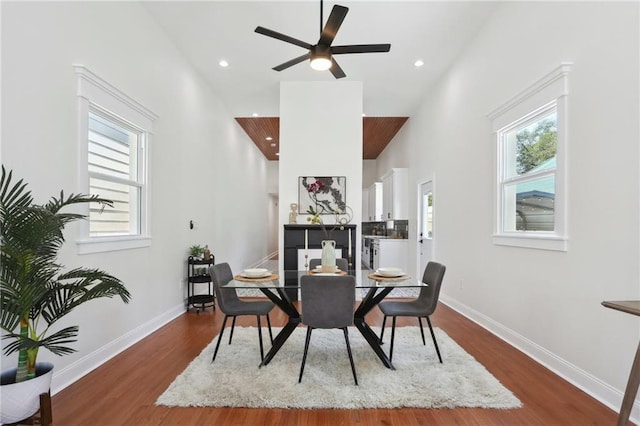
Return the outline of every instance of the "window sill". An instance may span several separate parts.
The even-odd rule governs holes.
[[[120,237],[105,237],[80,240],[76,241],[78,255],[132,249],[147,247],[151,246],[151,237],[131,236],[124,236]]]
[[[567,252],[568,238],[549,235],[537,235],[515,234],[497,234],[493,236],[493,242],[495,245],[499,245],[546,250]]]

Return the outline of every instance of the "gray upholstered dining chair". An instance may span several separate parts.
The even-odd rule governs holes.
[[[357,377],[348,335],[348,326],[353,324],[355,297],[355,277],[349,275],[337,276],[304,275],[300,278],[302,311],[301,322],[307,326],[307,330],[304,351],[299,377],[299,384],[302,379],[308,351],[312,330],[317,328],[326,329],[339,328],[343,331],[355,384],[358,385]]]
[[[276,305],[270,301],[244,301],[239,299],[235,288],[225,288],[223,286],[233,280],[233,275],[230,267],[228,263],[219,263],[211,266],[210,271],[213,283],[215,294],[219,308],[225,315],[218,338],[215,350],[213,355],[212,362],[215,360],[222,338],[228,317],[233,317],[230,333],[229,344],[231,344],[234,329],[237,316],[250,315],[255,315],[257,319],[257,324],[259,339],[261,360],[264,360],[264,354],[260,316],[266,316],[271,343],[273,344],[273,338],[269,316],[269,313]]]
[[[421,318],[426,318],[434,344],[440,363],[442,363],[442,359],[429,316],[435,311],[438,301],[441,286],[446,269],[445,265],[435,262],[429,262],[426,267],[424,272],[422,281],[428,285],[420,288],[420,292],[417,298],[409,302],[393,301],[386,301],[380,302],[378,306],[384,315],[380,337],[380,342],[382,343],[387,316],[392,316],[392,331],[389,355],[389,359],[392,360],[394,345],[396,319],[398,316],[411,317],[417,317],[419,322],[423,345],[427,345],[426,344]]]
[[[340,270],[348,272],[349,271],[348,260],[344,258],[336,258],[336,265]],[[321,265],[321,259],[314,258],[309,260],[309,269],[311,270]]]

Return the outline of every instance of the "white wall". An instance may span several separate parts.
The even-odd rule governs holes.
[[[60,262],[68,267],[80,265],[103,268],[123,280],[134,298],[128,306],[117,300],[98,300],[77,309],[57,327],[80,324],[80,339],[74,346],[79,352],[60,358],[43,349],[39,359],[56,363],[53,386],[55,392],[150,331],[184,311],[187,248],[193,244],[208,244],[219,262],[228,261],[235,270],[266,256],[266,234],[268,216],[261,213],[267,208],[266,161],[200,77],[187,63],[142,7],[134,2],[2,2],[2,162],[29,183],[37,201],[43,202],[63,189],[67,192],[78,192],[78,149],[76,105],[76,82],[72,64],[82,64],[159,115],[154,127],[151,163],[151,226],[152,244],[150,248],[76,256],[77,227],[68,228]],[[197,224],[197,229],[189,231],[188,222],[192,218]],[[3,366],[14,361],[3,355]]]
[[[363,160],[363,188],[367,188],[371,186],[375,182],[379,181],[380,177],[377,172],[377,160]]]
[[[412,146],[410,140],[412,133],[411,134],[412,119],[410,118],[403,126],[380,154],[376,160],[377,172],[377,181],[381,181],[379,179],[393,168],[407,168],[410,164],[410,158],[412,154],[410,150]]]
[[[280,148],[279,181],[280,207],[280,229],[288,222],[289,204],[298,201],[298,176],[346,176],[346,203],[353,210],[354,216],[351,223],[360,225],[362,210],[362,82],[337,82],[282,82],[280,90]],[[297,223],[306,223],[306,215],[300,215]],[[280,232],[280,253],[283,249],[283,232]],[[356,259],[360,258],[360,245],[356,244]],[[358,242],[362,231],[358,225],[356,239]],[[332,223],[332,216],[325,216],[326,223]],[[280,262],[281,268],[283,260],[281,256]]]
[[[410,119],[410,194],[415,194],[416,183],[435,174],[435,219],[437,259],[447,265],[442,299],[519,346],[618,411],[640,332],[639,318],[601,307],[601,300],[640,299],[639,254],[639,73],[639,3],[587,2],[510,2],[502,4],[446,75],[430,92],[417,114]],[[495,138],[486,115],[559,65],[563,60],[575,63],[570,75],[568,173],[568,209],[569,251],[560,252],[497,246],[492,244],[495,156]],[[415,235],[416,199],[410,196],[410,231]]]
[[[267,187],[268,193],[273,194],[278,194],[279,188],[278,189],[279,179],[279,161],[267,161]]]

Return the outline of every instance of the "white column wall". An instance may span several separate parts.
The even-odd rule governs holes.
[[[333,82],[282,82],[280,89],[280,142],[279,191],[280,197],[279,250],[283,253],[283,225],[288,222],[289,203],[298,202],[298,176],[346,176],[346,201],[353,211],[354,216],[351,223],[360,225],[362,210],[362,82],[354,82],[332,81]],[[306,223],[306,215],[300,215],[297,223]],[[360,245],[356,244],[356,259],[360,259]],[[356,240],[360,241],[361,229],[358,225]],[[332,223],[333,218],[326,215],[327,223]],[[281,268],[283,260],[281,256],[280,262]]]
[[[412,121],[411,117],[398,132],[387,146],[380,154],[376,160],[377,172],[377,180],[378,180],[393,168],[408,168],[410,164],[411,152],[410,150],[412,146],[410,140]]]
[[[132,2],[2,2],[2,163],[28,182],[37,202],[44,202],[62,189],[67,193],[78,192],[78,149],[76,103],[76,80],[72,64],[82,64],[159,115],[154,125],[151,152],[151,247],[139,249],[78,256],[76,252],[77,227],[70,226],[65,235],[67,241],[59,261],[69,268],[77,266],[100,267],[122,279],[133,296],[129,306],[116,299],[97,300],[80,307],[58,324],[56,328],[79,324],[79,341],[72,346],[79,352],[59,358],[43,349],[38,360],[55,362],[56,367],[53,380],[54,393],[184,310],[187,248],[194,244],[208,244],[219,262],[228,261],[235,270],[262,258],[267,250],[267,216],[266,160],[197,73],[191,67],[141,6]],[[2,356],[3,367],[13,364],[15,357]],[[189,230],[189,219],[196,221],[196,229]]]
[[[441,299],[496,332],[618,411],[640,332],[639,318],[601,307],[601,300],[640,299],[639,250],[639,3],[589,2],[511,2],[502,4],[438,84],[434,86],[418,112],[411,118],[410,209],[411,233],[415,235],[417,182],[435,175],[435,231],[437,259],[448,266]],[[558,252],[492,245],[496,140],[486,115],[559,65],[563,61],[571,61],[568,134],[568,252]],[[638,420],[638,400],[634,413]]]

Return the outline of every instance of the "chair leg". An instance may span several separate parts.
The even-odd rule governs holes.
[[[432,326],[429,316],[426,317],[431,334],[434,344],[440,363],[443,363],[441,355],[439,349],[434,332]]]
[[[260,353],[261,357],[261,361],[265,360],[264,359],[264,352],[262,338],[261,323],[260,319],[260,315],[257,315],[257,323],[259,338]]]
[[[418,318],[419,323],[420,327],[420,328],[423,344],[424,345],[426,345],[425,337],[424,333],[423,326],[421,319],[423,318],[419,317]]]
[[[306,361],[309,344],[312,330],[312,327],[307,327],[307,330],[305,344],[303,356],[299,377],[299,383],[301,383],[301,381]]]
[[[236,316],[231,317],[233,318],[231,328],[229,342],[230,345],[232,341],[232,338],[236,321]]]
[[[266,316],[268,327],[270,339],[271,344],[273,345],[273,338],[271,326],[269,315],[267,314]]]
[[[214,353],[211,362],[213,363],[216,357],[222,338],[225,326],[227,321],[228,315],[225,314],[218,338],[218,339]]]
[[[381,327],[381,331],[379,339],[379,343],[382,344],[383,342],[383,338],[386,322],[387,318],[386,314],[383,318],[382,326]]]
[[[344,327],[343,330],[349,358],[353,375],[355,383],[355,385],[358,385],[358,382],[354,363],[348,335],[348,331],[347,327]]]
[[[392,319],[392,330],[391,341],[389,357],[389,361],[392,361],[393,352],[394,344],[395,333],[396,321],[397,316],[393,316]]]

